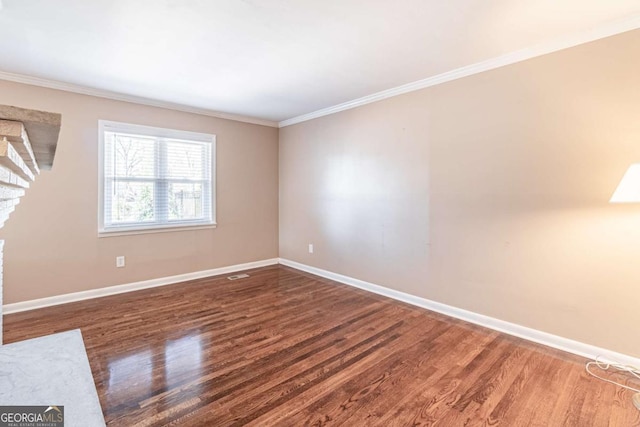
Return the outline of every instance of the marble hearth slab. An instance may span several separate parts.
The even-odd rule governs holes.
[[[65,427],[98,427],[105,426],[103,416],[80,329],[70,331],[55,334],[5,345],[0,347],[0,405],[19,405],[23,406],[42,405],[64,405]]]

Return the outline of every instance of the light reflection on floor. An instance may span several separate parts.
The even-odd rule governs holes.
[[[200,392],[200,385],[195,381],[201,377],[203,366],[203,348],[200,335],[192,335],[165,341],[163,353],[147,347],[136,353],[123,355],[108,361],[109,380],[106,395],[110,405],[128,405],[126,396],[130,396],[132,392],[140,396],[150,395],[163,391],[157,389],[180,387],[182,400],[189,395],[197,396]],[[154,352],[157,356],[155,360],[151,357]],[[189,384],[192,380],[195,384]]]

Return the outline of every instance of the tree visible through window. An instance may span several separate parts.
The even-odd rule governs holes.
[[[213,224],[212,182],[213,170],[212,155],[215,147],[214,136],[107,122],[101,122],[102,142],[102,211],[103,217],[101,232],[209,224]]]

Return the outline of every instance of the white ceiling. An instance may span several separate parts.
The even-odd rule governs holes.
[[[0,19],[0,71],[26,75],[205,109],[276,121],[281,121],[512,52],[590,30],[616,21],[636,17],[640,12],[640,0],[250,0],[1,0]]]

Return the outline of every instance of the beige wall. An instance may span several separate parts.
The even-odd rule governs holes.
[[[640,205],[614,205],[606,203],[629,164],[640,160],[640,31],[635,31],[495,70],[282,129],[280,133],[280,256],[286,258],[490,316],[640,357]],[[315,243],[315,254],[307,254],[307,243]]]
[[[272,258],[278,256],[278,129],[109,100],[0,81],[0,103],[62,113],[63,123],[53,171],[44,171],[24,197],[0,233],[0,238],[5,239],[4,304],[44,297]],[[97,237],[98,176],[97,165],[98,123],[99,119],[217,134],[217,229],[173,232],[102,238]],[[121,269],[115,268],[115,258],[125,254],[127,265]]]

